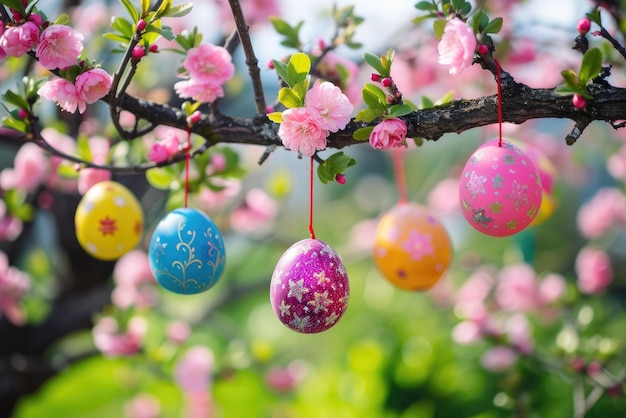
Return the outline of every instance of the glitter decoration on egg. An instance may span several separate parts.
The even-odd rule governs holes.
[[[324,242],[316,239],[305,239],[295,243],[283,253],[276,266],[271,279],[270,290],[270,298],[272,307],[278,319],[287,327],[297,332],[310,334],[324,331],[335,325],[343,315],[348,305],[350,290],[347,272],[341,259],[334,249]]]
[[[225,267],[226,257],[224,242],[221,232],[211,218],[197,209],[185,208],[178,208],[167,214],[159,223],[153,233],[148,252],[150,268],[155,279],[161,286],[172,292],[180,294],[196,294],[212,288],[219,280]]]
[[[452,256],[452,246],[446,230],[436,217],[426,208],[418,204],[405,202],[397,205],[385,214],[380,220],[376,229],[373,256],[375,264],[382,276],[395,286],[401,289],[411,291],[424,291],[429,289],[437,283],[446,272],[450,264]]]
[[[77,239],[82,248],[93,257],[105,261],[115,260],[135,247],[140,240],[143,232],[143,214],[141,206],[131,191],[121,184],[113,181],[102,181],[90,187],[80,200],[74,216],[75,230]]]
[[[502,140],[502,146],[499,146],[499,139],[493,139],[480,146],[471,156],[465,166],[460,177],[459,200],[463,214],[472,227],[488,236],[505,237],[518,233],[530,225],[535,218],[541,206],[542,196],[541,180],[534,163],[518,146],[507,140]]]

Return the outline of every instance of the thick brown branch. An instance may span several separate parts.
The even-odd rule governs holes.
[[[503,121],[519,124],[534,119],[558,118],[571,120],[580,126],[586,126],[590,121],[599,120],[613,123],[626,119],[626,89],[613,87],[604,83],[591,85],[590,92],[596,99],[589,101],[586,109],[582,110],[576,109],[572,104],[570,96],[563,96],[555,93],[554,89],[535,89],[514,82],[503,85]],[[408,137],[419,137],[429,140],[437,140],[447,133],[460,133],[476,127],[497,123],[497,95],[492,95],[473,99],[459,99],[442,106],[416,111],[402,118],[408,123]],[[206,116],[191,128],[193,132],[204,137],[210,145],[221,143],[234,143],[265,146],[269,144],[282,145],[277,135],[278,125],[261,117],[254,119],[243,119],[224,117],[217,119]],[[183,129],[187,126],[186,118],[183,112],[179,109],[138,99],[126,95],[118,102],[122,108],[133,113],[138,117],[149,121]],[[331,134],[328,140],[328,148],[341,148],[361,143],[352,138],[353,131],[367,125],[361,122],[350,122],[344,131]]]

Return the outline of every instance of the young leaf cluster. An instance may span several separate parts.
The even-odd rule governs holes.
[[[305,97],[309,87],[310,79],[311,61],[308,55],[301,52],[292,55],[287,63],[273,59],[273,63],[280,78],[286,86],[281,88],[278,93],[278,99],[286,108],[296,108],[304,106]],[[282,122],[282,114],[279,112],[275,112],[268,115],[271,120],[278,123]]]
[[[603,55],[599,48],[592,48],[587,50],[583,56],[580,68],[577,75],[572,69],[564,70],[561,73],[564,79],[565,85],[560,87],[555,90],[559,93],[567,95],[572,94],[578,94],[587,99],[592,99],[593,97],[587,92],[587,85],[595,78],[599,75],[602,69],[602,63]]]
[[[183,16],[189,13],[192,8],[192,4],[188,2],[175,6],[172,5],[172,0],[164,0],[155,11],[151,11],[150,0],[141,0],[140,10],[137,10],[130,0],[120,0],[129,14],[130,20],[120,16],[116,17],[112,20],[111,27],[115,32],[104,33],[104,38],[120,43],[120,49],[116,49],[115,52],[124,52],[137,32],[137,24],[142,18],[147,24],[141,35],[142,41],[146,47],[155,42],[161,35],[168,40],[172,40],[176,38],[169,26],[162,26],[161,19],[164,17],[174,17]]]
[[[337,152],[329,157],[318,165],[317,170],[318,177],[323,184],[335,181],[337,175],[344,173],[347,168],[355,165],[357,160],[341,152]]]

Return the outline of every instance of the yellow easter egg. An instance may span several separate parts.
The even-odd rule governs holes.
[[[426,208],[414,203],[401,203],[393,208],[381,218],[376,230],[373,257],[375,264],[382,275],[395,286],[404,290],[421,291],[431,288],[446,272],[451,261],[452,253],[452,246],[446,230],[437,218]]]
[[[85,193],[76,210],[75,217],[75,230],[78,241],[83,249],[95,258],[108,261],[117,259],[137,245],[142,235],[143,229],[143,213],[140,205],[135,196],[124,186],[114,181],[104,181],[94,185]]]

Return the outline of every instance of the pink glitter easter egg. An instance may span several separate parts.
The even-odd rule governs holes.
[[[337,323],[347,308],[350,290],[347,272],[341,259],[334,249],[324,242],[316,239],[305,239],[295,243],[283,253],[276,266],[271,279],[270,292],[271,305],[278,319],[286,326],[295,331],[303,333],[317,333],[328,329]]]
[[[541,205],[542,197],[541,181],[533,161],[523,153],[521,149],[509,141],[504,139],[501,148],[498,144],[499,139],[494,139],[484,144],[473,153],[463,169],[460,180],[459,197],[463,215],[476,230],[488,235],[498,237],[510,236],[523,230],[534,220]]]

